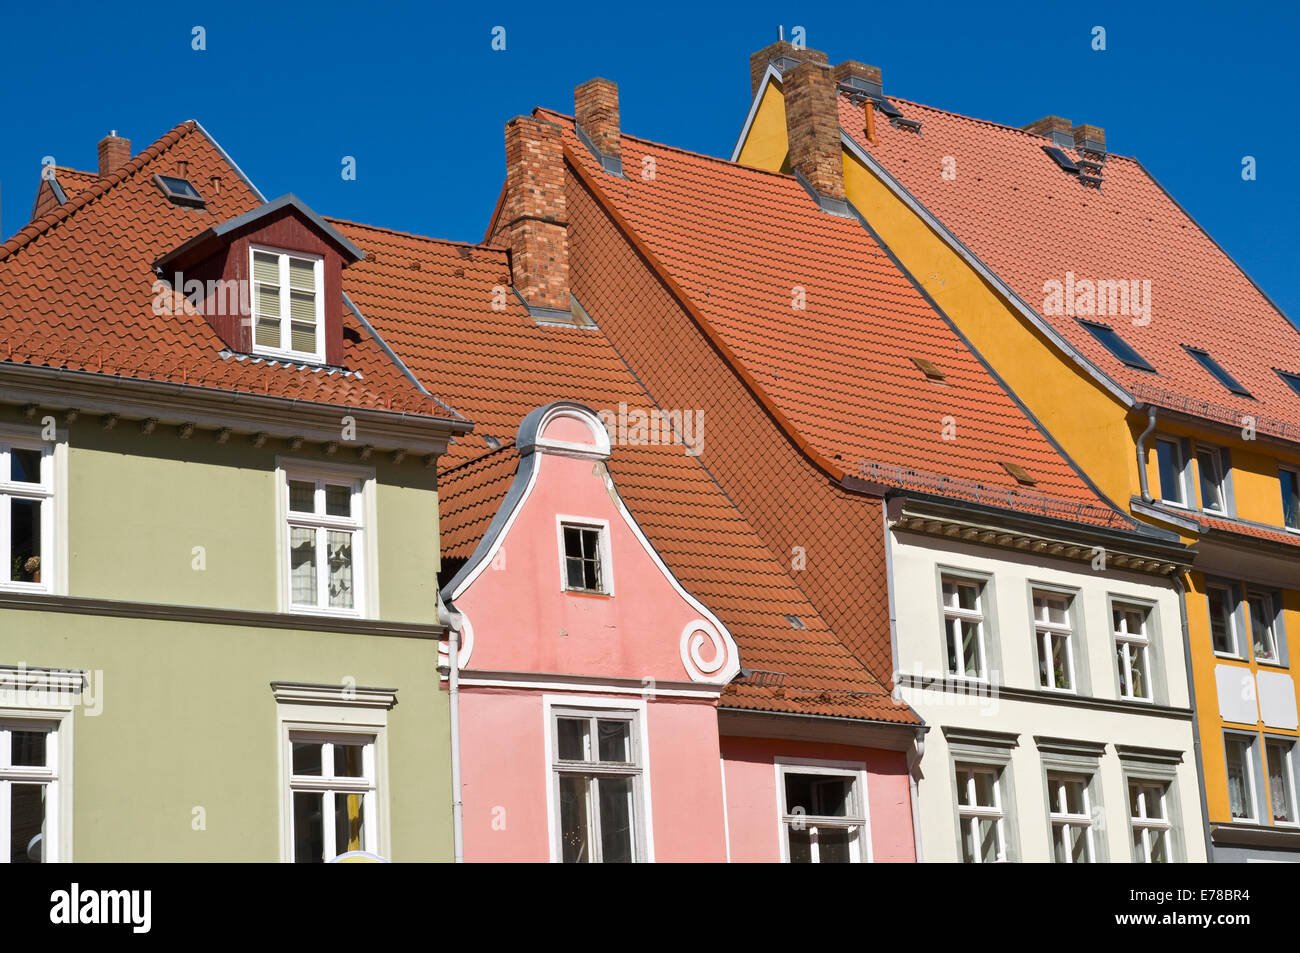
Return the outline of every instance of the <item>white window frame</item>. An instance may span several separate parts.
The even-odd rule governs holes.
[[[1252,658],[1258,663],[1275,666],[1283,665],[1279,640],[1276,628],[1276,614],[1273,596],[1270,592],[1260,589],[1248,587],[1244,593],[1244,600],[1248,617],[1249,640]],[[1256,624],[1262,625],[1267,640],[1272,650],[1272,658],[1260,655],[1256,649],[1255,632]],[[1264,609],[1264,618],[1257,623],[1254,602],[1260,601]]]
[[[1006,810],[1002,802],[1002,773],[1004,769],[995,765],[957,761],[954,766],[957,786],[956,797],[959,825],[959,839],[964,851],[966,840],[966,826],[968,822],[977,826],[980,820],[994,820],[998,846],[996,863],[1007,862]],[[994,806],[978,806],[975,779],[977,774],[991,774]],[[968,804],[962,804],[963,774],[970,775],[965,785]],[[983,858],[977,850],[971,863],[984,863]]]
[[[982,579],[945,572],[940,575],[940,601],[943,613],[944,663],[948,678],[976,682],[987,682],[989,678],[988,643],[988,630],[989,619],[985,604],[988,583]],[[972,676],[965,674],[965,658],[961,638],[961,625],[963,621],[976,622],[976,648],[979,662],[977,675]],[[976,590],[976,610],[967,610],[947,604],[944,587],[950,583],[957,587],[970,586]],[[948,662],[949,654],[952,650],[962,666],[962,672],[953,672]],[[961,603],[959,595],[956,602]]]
[[[1193,454],[1196,462],[1197,478],[1197,492],[1201,508],[1205,512],[1226,516],[1230,513],[1229,491],[1223,450],[1219,447],[1198,442]],[[1207,505],[1203,490],[1206,480],[1203,472],[1202,459],[1203,453],[1212,459],[1213,470],[1209,481],[1220,496],[1220,505],[1214,507]]]
[[[0,863],[8,863],[10,802],[7,782],[38,781],[47,783],[45,841],[42,848],[42,863],[73,863],[74,729],[74,709],[82,705],[82,694],[87,676],[85,672],[3,665],[0,669],[0,780],[0,788],[5,789],[0,798]],[[7,732],[16,729],[48,731],[45,768],[10,767],[11,745]]]
[[[1119,697],[1130,701],[1153,702],[1155,697],[1153,652],[1150,628],[1151,607],[1139,603],[1127,602],[1121,599],[1115,599],[1110,602],[1112,637],[1114,645],[1125,647],[1123,677],[1119,677],[1119,671],[1116,667]],[[1135,650],[1144,653],[1145,664],[1144,675],[1148,694],[1143,696],[1132,694],[1132,654]],[[1127,613],[1132,610],[1141,611],[1143,619],[1141,632],[1136,634],[1127,632]],[[1121,609],[1122,630],[1115,626],[1115,613]],[[1129,686],[1129,692],[1125,693],[1125,685]]]
[[[1039,686],[1042,690],[1065,694],[1078,694],[1079,688],[1075,664],[1074,637],[1072,620],[1073,606],[1073,596],[1068,593],[1034,587],[1031,591],[1031,605],[1034,611],[1034,621],[1036,653],[1036,666],[1039,672]],[[1053,636],[1063,637],[1065,641],[1065,670],[1068,686],[1064,688],[1056,687],[1053,669],[1051,685],[1043,685],[1041,666],[1044,654],[1049,663],[1052,657],[1050,649]],[[1065,623],[1061,624],[1039,619],[1037,601],[1040,597],[1050,603],[1054,601],[1064,604]]]
[[[560,579],[560,588],[562,592],[588,595],[615,596],[614,571],[609,521],[605,519],[561,514],[556,514],[556,534],[558,548]],[[599,564],[601,588],[597,590],[579,589],[571,588],[568,584],[564,530],[566,526],[580,529],[597,530],[599,534]]]
[[[1135,777],[1127,778],[1130,821],[1132,831],[1135,836],[1140,835],[1141,844],[1134,843],[1135,862],[1152,863],[1152,844],[1157,839],[1163,839],[1166,863],[1174,863],[1173,846],[1173,825],[1170,816],[1170,781]],[[1154,791],[1159,797],[1159,817],[1152,816],[1149,807],[1149,797]],[[1137,815],[1133,813],[1133,788],[1137,788]]]
[[[316,462],[277,458],[276,488],[277,544],[279,571],[279,604],[283,613],[352,618],[379,618],[377,523],[375,473],[373,468],[360,468]],[[322,554],[329,529],[352,531],[352,564],[354,599],[352,608],[330,607],[328,603],[328,560]],[[293,604],[291,545],[291,527],[318,529],[317,550],[317,605]],[[353,488],[351,507],[353,515],[347,518],[292,512],[289,505],[289,481],[315,482],[318,498],[323,500],[324,484],[351,484]]]
[[[819,863],[817,827],[858,829],[849,843],[850,863],[872,863],[872,852],[867,773],[865,763],[811,759],[778,757],[774,759],[779,843],[782,863],[790,863],[788,832],[793,823],[800,823],[810,830],[812,862]],[[793,814],[786,802],[785,778],[787,774],[801,774],[844,777],[852,781],[852,801],[857,813],[844,817],[819,817],[806,814]]]
[[[342,793],[366,793],[365,808],[367,823],[364,851],[391,858],[391,844],[388,766],[387,712],[396,702],[395,691],[285,683],[273,683],[277,704],[277,748],[279,759],[281,862],[295,863],[293,791],[330,789]],[[292,740],[320,740],[324,742],[369,742],[369,751],[363,758],[369,789],[356,783],[358,779],[295,778],[292,774]],[[334,837],[332,815],[322,818],[326,853]],[[333,801],[329,794],[322,803]]]
[[[248,260],[251,309],[250,314],[250,341],[252,354],[298,362],[325,363],[324,274],[324,258],[320,255],[250,243]],[[254,274],[254,257],[256,253],[278,256],[280,303],[280,342],[291,341],[290,307],[289,258],[314,262],[316,347],[312,352],[299,351],[285,347],[271,348],[257,344],[257,292]]]
[[[1046,772],[1049,808],[1050,846],[1054,862],[1057,828],[1065,828],[1065,844],[1069,845],[1069,828],[1079,827],[1084,829],[1087,863],[1097,863],[1097,857],[1093,828],[1092,777],[1086,774],[1064,770],[1051,769]],[[1083,792],[1083,813],[1076,814],[1063,810],[1068,801],[1065,796],[1065,784],[1074,782],[1082,783]],[[1065,863],[1074,863],[1071,853],[1067,850]]]
[[[1233,585],[1228,583],[1206,582],[1207,611],[1210,621],[1211,647],[1215,655],[1220,658],[1243,659],[1240,633],[1238,632],[1237,591]],[[1227,615],[1228,634],[1230,641],[1229,651],[1225,652],[1215,647],[1213,634],[1214,616],[1210,595],[1211,590],[1223,593]]]
[[[647,704],[642,700],[544,693],[542,706],[545,780],[551,863],[563,863],[559,786],[560,774],[584,774],[633,777],[634,841],[634,863],[654,863],[654,837],[650,777],[650,754],[646,724]],[[635,761],[634,766],[591,763],[561,762],[558,757],[558,739],[555,725],[558,717],[586,717],[596,719],[627,718],[631,724],[631,740]],[[599,847],[599,829],[597,820],[593,847]]]
[[[1258,823],[1260,806],[1259,797],[1258,774],[1260,753],[1259,748],[1259,738],[1258,734],[1235,731],[1224,731],[1225,765],[1225,779],[1229,786],[1229,812],[1231,821],[1241,823]],[[1251,812],[1248,816],[1242,817],[1231,816],[1230,779],[1228,765],[1227,750],[1229,741],[1241,742],[1245,747],[1245,756],[1243,763],[1246,774],[1245,779],[1247,790],[1247,803]]]
[[[1287,464],[1279,464],[1279,493],[1281,498],[1282,477],[1281,473],[1288,473],[1293,476],[1297,493],[1296,497],[1297,501],[1300,501],[1300,467]],[[1285,530],[1292,533],[1300,533],[1300,525],[1294,526],[1289,525],[1286,520],[1286,513],[1284,509],[1282,516],[1282,525]],[[1300,510],[1300,502],[1298,502],[1297,509]]]
[[[1172,436],[1157,434],[1153,446],[1156,455],[1157,469],[1157,482],[1160,492],[1160,499],[1163,504],[1189,509],[1188,492],[1186,477],[1187,462],[1182,439]],[[1162,442],[1173,446],[1176,456],[1175,483],[1180,493],[1180,499],[1168,499],[1164,497],[1163,478],[1160,465],[1159,447]]]
[[[1263,738],[1263,755],[1264,777],[1267,784],[1269,813],[1269,821],[1271,825],[1281,827],[1300,827],[1300,819],[1297,815],[1300,806],[1297,802],[1297,792],[1295,780],[1296,737],[1265,734]],[[1286,746],[1283,754],[1282,777],[1289,803],[1290,820],[1277,821],[1271,781],[1269,747],[1278,745]]]
[[[39,428],[6,428],[0,430],[0,591],[40,594],[66,594],[67,563],[66,482],[66,431],[56,431],[55,441],[42,440]],[[37,500],[41,503],[41,522],[40,583],[13,581],[10,577],[12,556],[9,550],[11,539],[11,499]],[[10,453],[12,449],[41,452],[40,484],[18,483],[11,480]]]

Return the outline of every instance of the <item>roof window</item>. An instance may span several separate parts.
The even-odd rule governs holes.
[[[1116,358],[1128,366],[1154,373],[1156,369],[1121,337],[1114,329],[1106,325],[1088,321],[1080,320],[1079,323]]]
[[[186,178],[159,175],[155,175],[154,180],[166,198],[174,204],[187,207],[201,208],[205,206],[206,201],[193,185]]]

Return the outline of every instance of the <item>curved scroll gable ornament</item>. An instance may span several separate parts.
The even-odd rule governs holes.
[[[472,625],[468,617],[462,614],[461,629],[461,643],[458,655],[458,668],[462,670],[466,669],[474,646],[474,634]],[[449,641],[445,639],[438,642],[438,668],[449,667]]]
[[[727,641],[713,624],[701,617],[688,623],[683,629],[680,640],[680,653],[683,665],[692,681],[722,684],[729,680],[730,653]]]

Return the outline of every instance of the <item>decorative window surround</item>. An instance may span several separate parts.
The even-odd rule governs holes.
[[[1105,832],[1105,816],[1101,796],[1100,763],[1106,749],[1105,743],[1040,736],[1033,736],[1043,769],[1043,789],[1049,825],[1049,844],[1056,844],[1055,829],[1062,821],[1072,827],[1087,827],[1089,862],[1104,863],[1108,860]],[[1070,811],[1068,783],[1070,779],[1081,780],[1084,786],[1084,814]],[[1061,783],[1066,783],[1067,802],[1061,803]]]
[[[271,686],[277,705],[280,797],[281,862],[295,861],[294,824],[294,791],[309,789],[329,792],[322,805],[337,794],[362,796],[364,819],[364,850],[389,858],[391,854],[387,729],[388,710],[396,704],[396,690],[388,689],[274,681]],[[361,778],[339,778],[336,783],[325,776],[298,778],[292,774],[294,742],[307,743],[363,745]]]
[[[949,750],[950,769],[949,774],[953,792],[957,792],[962,768],[969,770],[982,767],[995,772],[1002,817],[1002,835],[1003,861],[1014,862],[1020,858],[1020,850],[1014,780],[1011,763],[1012,750],[1018,746],[1018,735],[1013,733],[976,731],[952,726],[942,726],[942,731]],[[964,813],[957,796],[952,797],[956,825],[957,857],[964,857]]]
[[[781,859],[783,863],[795,862],[797,858],[792,857],[792,839],[808,833],[808,860],[814,863],[830,862],[826,855],[829,849],[820,845],[820,831],[848,831],[843,840],[848,863],[872,862],[872,855],[866,769],[863,763],[782,757],[775,757],[777,807],[780,824]],[[787,780],[796,776],[807,776],[831,783],[848,784],[843,814],[817,814],[814,808],[788,803]],[[814,794],[819,782],[815,780],[811,783]]]
[[[1179,751],[1115,744],[1126,789],[1129,796],[1129,814],[1135,862],[1149,862],[1155,845],[1152,840],[1162,831],[1166,850],[1165,862],[1183,862],[1186,858],[1183,824],[1177,782],[1177,768],[1183,761],[1183,754]],[[1162,789],[1161,818],[1156,818],[1150,803],[1134,803],[1134,784],[1145,788],[1158,787]],[[1143,829],[1156,832],[1142,836]],[[1163,823],[1147,823],[1148,819]]]
[[[997,598],[991,575],[942,566],[936,566],[942,641],[941,658],[945,660],[948,677],[973,681],[989,681],[993,672],[1001,671],[996,619]],[[964,587],[973,587],[976,595],[973,607],[962,607],[962,593],[971,591]],[[966,630],[971,623],[976,627],[969,649],[975,654],[969,659]],[[968,674],[972,661],[978,669],[976,674]]]
[[[57,430],[53,441],[43,440],[40,427],[6,426],[0,429],[0,591],[39,594],[66,594],[68,555],[67,498],[67,435],[65,430]],[[31,506],[39,510],[33,528],[37,537],[20,553],[11,552],[19,530],[19,519],[24,526],[30,518]],[[32,557],[37,560],[29,570]]]
[[[379,617],[379,605],[376,484],[375,469],[276,457],[276,532],[279,573],[278,593],[280,611],[295,614],[374,619]],[[295,529],[315,532],[317,604],[296,604],[293,600],[292,534]],[[351,533],[352,607],[330,606],[328,602],[330,537],[335,533]],[[330,517],[325,501],[326,485],[351,487],[349,516]],[[290,504],[290,482],[313,482],[315,499],[312,512],[292,510]]]
[[[1039,584],[1031,581],[1029,588],[1029,605],[1034,632],[1034,669],[1038,674],[1038,687],[1042,690],[1067,694],[1088,695],[1090,688],[1087,673],[1087,651],[1078,603],[1078,591],[1057,586]],[[1048,671],[1044,673],[1044,660],[1053,658],[1045,653],[1050,647],[1061,656],[1060,670],[1053,660]],[[1045,673],[1049,678],[1050,684],[1044,684]],[[1063,676],[1065,684],[1060,684]]]
[[[1112,668],[1117,698],[1137,702],[1153,702],[1160,705],[1168,704],[1163,673],[1162,635],[1158,624],[1156,603],[1111,593],[1108,597],[1108,613],[1111,624]],[[1135,670],[1135,660],[1144,659],[1142,692],[1136,691],[1137,683],[1132,681]],[[1142,616],[1140,627],[1133,625],[1133,612]]]
[[[557,514],[556,518],[561,590],[567,592],[611,596],[615,595],[613,563],[608,520]],[[568,576],[569,554],[565,536],[565,529],[598,532],[597,550],[595,554],[597,569],[597,584],[595,588],[572,586]]]

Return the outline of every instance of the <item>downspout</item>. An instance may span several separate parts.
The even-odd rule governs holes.
[[[918,765],[924,753],[925,743],[925,731],[924,727],[918,727],[912,747],[908,750],[907,763],[911,797],[911,810],[914,835],[914,842],[915,862],[919,863],[923,862],[922,845],[919,810]]]
[[[1208,800],[1203,761],[1200,724],[1199,720],[1190,643],[1190,635],[1186,602],[1186,590],[1180,578],[1176,575],[1171,577],[1179,598],[1184,656],[1192,720],[1193,748],[1195,759],[1207,863],[1215,862],[1213,851],[1208,805]]]
[[[439,621],[448,627],[448,677],[451,765],[453,838],[454,863],[464,863],[460,735],[459,728],[459,651],[463,618],[460,612],[446,605],[439,596],[438,603]]]
[[[894,587],[894,573],[892,561],[892,537],[889,519],[890,500],[882,500],[882,521],[885,556],[891,649],[894,677],[894,696],[896,700],[900,699],[897,681],[900,673],[898,652],[897,615]],[[914,844],[915,863],[923,862],[919,808],[918,765],[924,751],[925,726],[918,726],[914,743],[907,751],[907,766],[909,781]],[[902,498],[896,498],[898,507],[902,504]]]
[[[1142,500],[1147,503],[1153,503],[1154,499],[1150,493],[1147,474],[1145,440],[1149,437],[1156,427],[1156,409],[1155,405],[1147,404],[1148,425],[1138,438],[1136,447],[1138,470]],[[1184,627],[1186,622],[1184,610]]]

